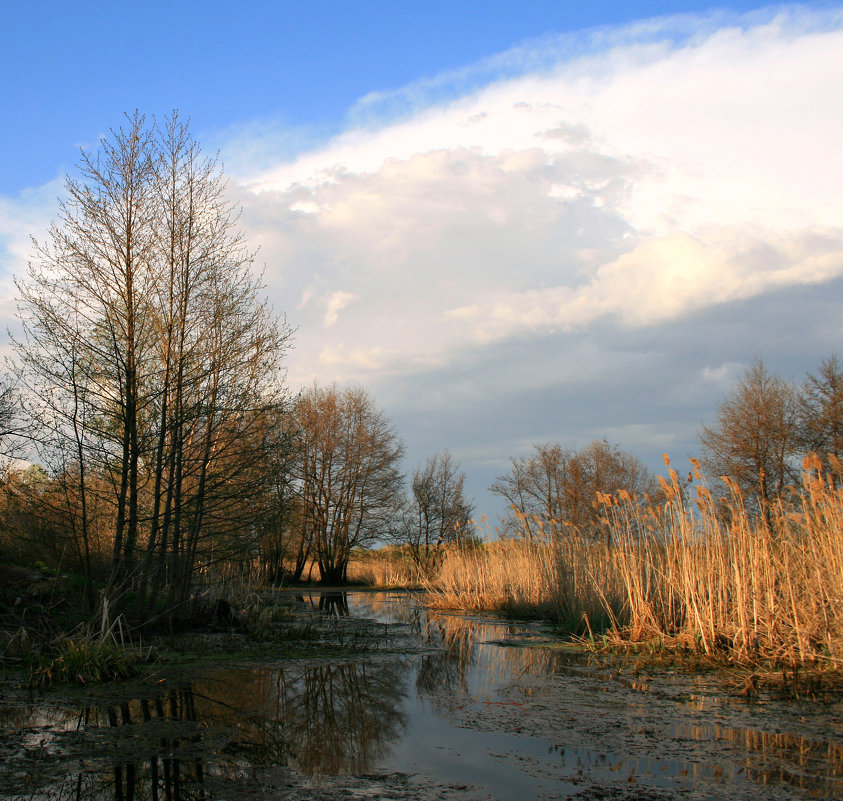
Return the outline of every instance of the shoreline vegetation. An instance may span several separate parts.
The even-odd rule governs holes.
[[[698,464],[686,483],[670,467],[657,499],[640,500],[625,492],[599,496],[600,526],[585,537],[576,527],[534,517],[508,536],[484,541],[477,530],[459,544],[441,544],[420,565],[405,546],[355,551],[343,585],[272,582],[258,570],[228,570],[188,608],[176,629],[170,616],[166,627],[139,640],[120,614],[103,613],[98,626],[68,623],[85,608],[82,597],[73,599],[73,575],[41,576],[35,590],[41,601],[42,620],[21,610],[15,630],[5,627],[1,661],[5,668],[23,668],[28,686],[42,689],[60,681],[97,682],[131,677],[142,664],[158,660],[177,631],[226,630],[240,632],[250,643],[274,640],[273,596],[278,590],[337,592],[359,588],[417,589],[429,608],[547,620],[559,626],[560,633],[593,650],[626,654],[650,663],[668,662],[733,669],[748,677],[744,694],[752,694],[759,676],[779,673],[810,683],[826,677],[836,687],[843,672],[843,496],[841,466],[833,460],[828,471],[817,458],[805,459],[802,485],[780,494],[766,510],[751,509],[735,482],[725,482],[729,497],[717,499],[703,483]],[[6,587],[6,604],[15,607]]]
[[[753,513],[736,483],[726,481],[729,497],[718,499],[700,482],[692,492],[671,468],[668,480],[661,479],[663,499],[641,503],[627,493],[601,496],[603,537],[588,540],[573,528],[534,518],[529,527],[543,536],[512,537],[469,548],[449,548],[432,575],[421,578],[431,607],[546,618],[588,643],[635,648],[642,646],[700,655],[734,666],[840,673],[843,663],[843,491],[839,484],[840,464],[834,464],[835,474],[824,473],[818,460],[808,458],[801,487],[782,494],[761,514]],[[383,587],[415,582],[411,572],[395,551],[359,564],[351,573]]]

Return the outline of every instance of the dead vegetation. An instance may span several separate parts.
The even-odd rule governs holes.
[[[484,548],[449,552],[429,587],[432,606],[544,616],[563,622],[571,631],[591,639],[621,644],[654,642],[742,665],[769,665],[839,671],[843,666],[843,494],[840,484],[840,464],[834,463],[832,471],[823,471],[819,460],[808,458],[805,463],[801,488],[782,494],[764,510],[751,509],[737,485],[726,480],[730,496],[716,499],[697,474],[695,487],[681,481],[673,469],[662,483],[662,502],[642,502],[625,492],[599,496],[608,535],[600,540],[585,540],[576,529],[552,521],[530,520],[532,532],[539,523],[543,536],[495,541]]]

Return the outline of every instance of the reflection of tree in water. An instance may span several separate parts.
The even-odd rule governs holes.
[[[453,618],[435,617],[431,616],[428,620],[424,635],[426,642],[441,649],[422,657],[417,676],[416,685],[419,692],[431,692],[444,691],[451,693],[458,691],[467,691],[467,675],[474,662],[474,633],[470,626],[454,626],[446,624],[452,622]]]
[[[419,632],[420,622],[424,614],[419,597],[415,592],[394,591],[393,592],[355,593],[353,597],[355,611],[362,617],[374,618],[385,623],[415,626]]]
[[[194,685],[196,694],[201,697],[200,715],[239,729],[235,750],[252,764],[294,766],[307,775],[331,775],[366,772],[398,736],[405,723],[402,705],[406,692],[408,665],[403,660],[393,659],[377,663],[355,662],[332,664],[288,666],[247,671],[222,671]]]
[[[185,688],[162,691],[141,699],[77,709],[39,705],[0,707],[0,748],[22,754],[13,767],[16,777],[31,773],[30,782],[10,791],[12,779],[5,774],[8,759],[0,763],[0,792],[37,801],[196,801],[230,795],[228,779],[248,777],[252,766],[289,766],[309,775],[360,774],[371,771],[406,725],[403,708],[411,666],[409,657],[362,663],[285,664],[281,667],[219,669]],[[494,644],[512,632],[523,634],[523,626],[450,614],[428,614],[409,598],[406,604],[390,603],[390,619],[420,635],[436,652],[421,656],[416,688],[423,694],[483,693],[483,682],[516,682],[522,674],[552,672],[571,657],[547,649],[504,647]],[[745,756],[733,754],[742,773],[758,783],[785,783],[821,797],[843,797],[843,746],[823,740],[737,729],[688,726],[672,735],[683,739],[732,740]],[[719,775],[711,765],[693,764],[683,767],[706,780]],[[40,764],[53,771],[51,776],[34,776]],[[43,758],[37,752],[39,740],[48,738]],[[216,792],[225,781],[226,792]]]
[[[538,654],[532,649],[520,649],[518,654],[507,653],[514,649],[502,649],[494,645],[486,645],[488,641],[506,639],[518,625],[505,622],[498,623],[457,614],[431,612],[424,608],[417,597],[410,593],[379,593],[354,597],[355,606],[364,615],[405,627],[410,635],[417,637],[436,651],[421,657],[416,685],[419,692],[445,692],[469,691],[469,675],[473,668],[485,671],[505,671],[507,675],[514,675],[525,670],[547,670],[548,654]]]
[[[490,690],[493,685],[505,685],[517,680],[519,676],[526,674],[533,675],[553,672],[560,658],[559,654],[545,649],[508,647],[501,647],[494,642],[507,639],[512,630],[512,624],[481,621],[458,615],[429,613],[426,617],[422,634],[425,642],[442,650],[422,657],[417,680],[419,692],[471,692],[475,694]]]
[[[118,748],[118,753],[125,760],[113,763],[113,801],[138,801],[142,799],[174,801],[185,801],[204,798],[205,771],[201,745],[204,737],[200,727],[201,719],[197,713],[197,697],[192,688],[170,690],[154,697],[87,710],[86,728],[97,728],[107,724],[110,728],[125,727],[129,737],[126,748]],[[134,734],[133,727],[140,723],[149,724],[144,729],[158,731],[158,738]],[[146,761],[138,760],[139,752],[146,752]],[[171,724],[189,724],[178,726],[160,725],[165,722]]]
[[[345,592],[332,592],[330,593],[321,593],[318,606],[319,610],[336,617],[349,617],[349,611],[347,595]]]
[[[744,772],[749,779],[760,784],[783,784],[809,792],[812,796],[822,798],[843,798],[843,746],[832,742],[811,740],[801,736],[714,725],[710,726],[677,726],[674,735],[692,740],[727,740],[744,747],[746,755],[743,759],[737,758],[738,772]],[[695,763],[686,767],[691,775],[708,778],[713,774],[709,764]],[[716,767],[713,771],[714,776],[720,778],[722,768]]]
[[[406,677],[408,665],[399,660],[391,660],[376,664],[357,664],[353,663],[305,667],[296,673],[288,671],[279,674],[279,715],[287,722],[288,742],[297,767],[308,775],[331,775],[367,772],[398,737],[406,722],[401,703],[406,693]]]
[[[46,753],[29,755],[37,761],[53,748],[61,755],[70,744],[69,753],[47,763],[67,774],[63,781],[56,782],[54,776],[34,774],[30,780],[28,798],[71,801],[191,801],[205,797],[203,761],[196,746],[203,738],[195,707],[195,699],[190,689],[168,691],[152,698],[78,708],[72,729],[65,720],[59,728],[53,720],[51,729],[41,731],[41,741]],[[80,742],[78,736],[70,741],[62,738],[74,730],[85,735]]]
[[[406,725],[401,703],[405,695],[408,665],[398,660],[385,660],[376,664],[353,663],[294,666],[282,669],[220,670],[187,688],[163,692],[153,697],[79,709],[75,726],[86,738],[74,740],[74,757],[66,753],[62,783],[44,776],[39,786],[22,787],[30,797],[83,801],[189,801],[211,797],[208,780],[243,776],[251,765],[295,767],[309,776],[369,772]]]
[[[347,592],[339,591],[329,591],[316,594],[299,594],[295,595],[296,601],[306,605],[312,609],[316,609],[332,617],[348,617],[349,613],[348,596]]]

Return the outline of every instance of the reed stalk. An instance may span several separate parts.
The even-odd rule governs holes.
[[[843,668],[843,493],[839,475],[822,475],[819,461],[807,460],[801,488],[781,495],[765,516],[753,512],[735,484],[726,480],[728,497],[717,500],[700,480],[691,494],[672,470],[663,482],[663,497],[658,503],[636,499],[623,492],[598,498],[604,509],[605,536],[599,541],[585,539],[576,529],[543,520],[543,538],[500,540],[469,551],[450,550],[429,586],[431,606],[549,616],[578,634],[600,630],[615,642],[636,643],[657,640],[746,664]]]

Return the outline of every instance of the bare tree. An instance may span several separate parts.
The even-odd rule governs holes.
[[[310,544],[305,536],[301,500],[297,495],[295,483],[296,433],[292,427],[294,423],[292,415],[285,412],[279,414],[267,440],[266,460],[259,468],[265,478],[264,491],[258,500],[261,506],[260,518],[257,527],[258,559],[263,573],[273,581],[289,578],[294,581],[299,580],[310,556]]]
[[[222,538],[243,527],[244,499],[261,481],[254,468],[282,396],[279,366],[288,333],[259,298],[260,286],[252,274],[252,256],[243,243],[234,210],[225,197],[225,183],[214,160],[203,158],[187,127],[175,113],[159,127],[136,114],[101,142],[98,152],[82,153],[78,179],[68,178],[59,216],[45,243],[38,244],[27,277],[18,281],[23,336],[16,344],[21,378],[28,391],[30,414],[38,428],[41,459],[65,485],[66,513],[86,564],[90,564],[92,509],[107,504],[112,510],[111,565],[107,592],[116,598],[129,586],[145,596],[166,587],[173,604],[189,594],[197,562],[213,557]]]
[[[441,544],[461,541],[463,533],[468,532],[473,511],[473,505],[464,495],[465,475],[447,450],[429,457],[424,464],[416,468],[412,480],[411,491],[398,532],[398,541],[408,546],[412,559],[422,572],[430,574],[441,554]]]
[[[508,529],[532,539],[545,537],[548,532],[556,532],[563,523],[573,526],[584,536],[595,537],[603,532],[597,500],[598,493],[613,494],[623,490],[636,497],[642,497],[652,489],[652,477],[640,461],[631,454],[603,440],[597,440],[579,451],[553,444],[536,444],[531,455],[511,460],[512,467],[509,473],[496,479],[490,489],[509,503],[511,511],[504,522]]]
[[[798,467],[795,462],[798,446],[797,394],[792,385],[780,377],[769,372],[760,359],[748,368],[736,387],[720,404],[715,425],[703,427],[700,436],[703,449],[703,464],[714,476],[726,476],[734,480],[747,497],[765,511],[774,496],[798,476]]]
[[[508,474],[497,477],[490,488],[491,492],[503,498],[510,506],[504,522],[508,529],[525,533],[528,538],[540,537],[544,523],[551,520],[561,520],[564,514],[563,505],[565,499],[568,466],[574,454],[572,450],[553,443],[534,444],[534,453],[511,460],[511,468]]]
[[[829,358],[822,362],[817,374],[808,374],[799,396],[799,417],[798,440],[801,450],[818,454],[825,462],[826,468],[830,467],[829,456],[833,457],[839,464],[843,458],[843,369],[836,354],[832,354]]]
[[[295,470],[303,509],[305,531],[310,542],[324,583],[344,582],[351,548],[369,543],[386,533],[394,514],[402,480],[399,467],[403,446],[387,419],[376,407],[373,400],[362,388],[314,385],[300,396],[294,406],[294,420],[299,433],[298,456]]]
[[[652,476],[639,459],[632,454],[604,440],[595,440],[589,445],[577,452],[570,461],[567,473],[565,516],[580,532],[594,539],[602,536],[610,544],[611,530],[602,523],[603,513],[598,500],[598,494],[615,496],[624,491],[633,498],[643,502],[648,494],[652,496],[656,491]]]
[[[23,418],[18,390],[13,377],[8,375],[0,375],[0,456],[10,457],[18,451],[18,439],[26,434],[26,424]]]
[[[117,130],[96,154],[83,153],[79,168],[81,180],[68,178],[58,221],[52,226],[47,242],[36,245],[36,261],[30,264],[28,279],[18,282],[23,338],[17,345],[22,377],[32,399],[29,407],[39,431],[43,459],[59,477],[74,476],[74,490],[64,494],[78,506],[69,512],[76,520],[73,526],[82,544],[85,564],[90,564],[90,473],[95,462],[110,476],[116,500],[113,557],[115,568],[121,563],[126,540],[136,540],[138,515],[138,470],[140,459],[138,416],[140,400],[139,367],[146,361],[147,319],[140,308],[141,288],[150,284],[152,206],[150,185],[153,172],[151,152],[152,135],[137,114],[126,129]]]

